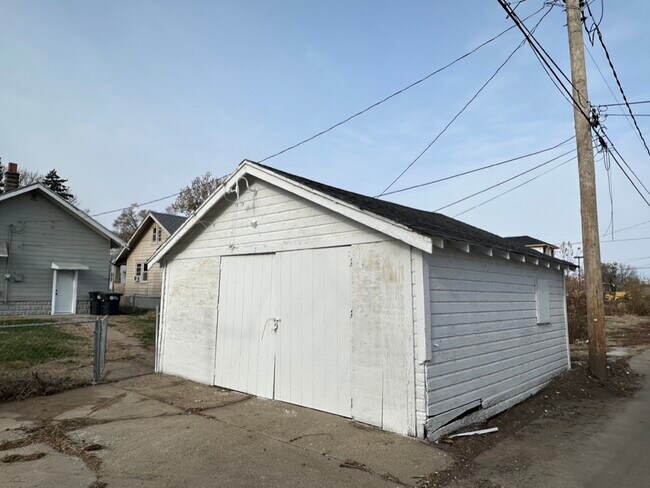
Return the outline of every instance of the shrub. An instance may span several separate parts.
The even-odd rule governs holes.
[[[569,335],[569,339],[571,343],[579,339],[587,339],[587,317],[586,296],[583,282],[577,278],[569,275],[566,279],[566,295],[567,315]]]

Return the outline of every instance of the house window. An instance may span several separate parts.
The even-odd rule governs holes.
[[[161,242],[162,238],[162,229],[154,225],[152,229],[152,242],[157,243],[157,242]]]
[[[148,278],[148,264],[146,263],[136,263],[136,268],[135,275],[136,279],[135,281],[147,282]]]
[[[551,322],[550,315],[549,280],[541,279],[535,279],[535,294],[537,318],[537,325],[548,324]]]

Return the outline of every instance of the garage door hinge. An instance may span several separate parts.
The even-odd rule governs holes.
[[[349,312],[349,317],[352,318],[353,316],[353,311],[351,308]]]
[[[350,407],[353,408],[353,400],[351,397],[350,403]]]

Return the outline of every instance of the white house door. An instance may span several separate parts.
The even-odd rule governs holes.
[[[215,369],[215,385],[351,417],[350,360],[350,322],[351,308],[349,247],[294,251],[264,255],[230,256],[222,257]]]
[[[74,313],[74,298],[76,271],[67,271],[57,270],[55,279],[54,302],[54,314],[69,314]]]

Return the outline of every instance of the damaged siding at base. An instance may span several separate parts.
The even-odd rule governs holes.
[[[539,391],[551,378],[567,369],[566,318],[564,304],[563,272],[554,269],[449,249],[437,250],[427,258],[429,271],[431,332],[430,344],[432,359],[426,367],[427,393],[427,429],[429,438],[434,438],[467,424],[495,414]],[[550,323],[538,324],[535,287],[536,280],[547,280],[550,300]]]

